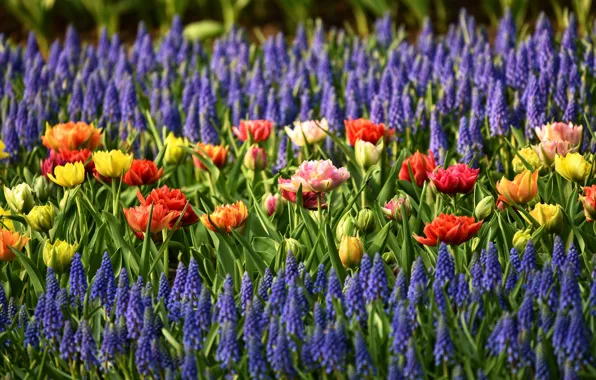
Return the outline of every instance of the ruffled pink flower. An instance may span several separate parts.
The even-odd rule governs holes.
[[[403,204],[405,207],[406,217],[410,217],[409,216],[411,212],[411,208],[408,196],[403,197],[394,198],[384,204],[384,205],[381,209],[388,219],[400,221],[402,220],[402,216],[401,211]]]
[[[318,210],[319,200],[322,208],[326,208],[326,204],[324,202],[325,197],[325,193],[316,193],[311,191],[309,192],[302,192],[302,206],[307,209],[312,210]],[[278,185],[281,191],[282,197],[287,200],[293,203],[297,203],[297,188],[294,190],[291,179],[285,179],[280,177],[278,180]]]
[[[580,125],[574,125],[571,123],[567,124],[560,122],[552,123],[544,125],[540,128],[535,128],[536,134],[541,142],[550,141],[563,141],[568,143],[573,146],[578,146],[581,142],[583,127]]]
[[[302,163],[296,172],[291,178],[290,182],[280,184],[280,188],[288,191],[295,192],[302,186],[302,191],[320,193],[330,191],[338,187],[345,181],[350,178],[350,174],[346,168],[336,168],[330,160],[322,160],[316,161],[306,161]]]

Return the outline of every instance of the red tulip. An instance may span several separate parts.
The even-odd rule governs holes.
[[[446,169],[442,168],[438,168],[434,171],[430,173],[427,173],[429,177],[439,191],[446,194],[453,194],[460,193],[465,194],[471,191],[474,187],[480,169],[473,169],[465,164],[457,164],[451,166]]]
[[[583,187],[584,195],[579,195],[579,200],[582,204],[584,209],[584,214],[588,222],[593,222],[596,218],[596,185],[593,185],[589,187]]]
[[[402,162],[399,175],[399,179],[407,181],[411,181],[408,165],[410,166],[417,185],[421,187],[426,179],[428,178],[428,172],[431,172],[435,169],[436,165],[434,158],[433,153],[429,151],[429,156],[425,155],[419,152],[416,152],[407,159]]]
[[[124,175],[123,180],[124,183],[130,186],[138,186],[151,184],[157,182],[163,173],[163,168],[158,169],[156,165],[153,161],[149,160],[139,159],[134,159],[128,172]]]
[[[325,193],[317,193],[312,191],[310,192],[302,192],[302,203],[303,207],[310,210],[314,210],[318,209],[318,200],[320,196],[321,201],[321,205],[323,208],[327,206],[324,202]],[[297,200],[297,192],[295,192],[281,188],[281,193],[283,198],[295,204]],[[291,179],[278,178],[278,184],[291,183]]]
[[[92,160],[92,153],[89,149],[73,150],[64,149],[60,151],[50,150],[48,156],[41,164],[41,171],[42,175],[47,176],[47,174],[53,174],[54,167],[64,165],[67,163],[72,163],[79,162],[86,164],[85,168],[87,172],[92,173],[94,170],[94,164]]]
[[[141,204],[147,206],[153,203],[160,204],[169,210],[178,212],[178,216],[182,212],[187,204],[186,210],[180,222],[180,226],[187,226],[195,223],[198,221],[198,217],[185,196],[179,189],[170,189],[167,185],[160,188],[152,190],[150,194],[145,199],[139,191],[137,191],[137,197]],[[177,220],[173,220],[170,224],[170,228],[173,228]]]
[[[143,233],[146,231],[150,215],[151,215],[151,222],[149,230],[152,234],[156,233],[168,227],[169,224],[179,216],[179,212],[170,210],[161,204],[155,204],[154,206],[148,205],[142,205],[132,208],[124,209],[123,211],[127,221],[132,230],[136,233]],[[151,214],[151,209],[153,206],[153,213]]]
[[[239,127],[233,127],[233,131],[236,136],[242,141],[246,141],[250,135],[252,139],[252,142],[256,143],[267,140],[269,136],[273,126],[272,122],[268,120],[250,120],[246,121],[242,120],[239,124]]]
[[[475,222],[473,217],[459,216],[448,214],[441,214],[430,223],[427,223],[424,229],[425,238],[417,235],[413,236],[417,241],[425,245],[432,246],[437,245],[438,241],[448,244],[453,244],[458,245],[463,243],[472,238],[478,232],[482,225],[482,221]]]
[[[354,120],[352,119],[344,121],[348,140],[351,146],[355,146],[357,140],[359,139],[376,145],[380,139],[385,137],[391,134],[393,130],[387,129],[383,123],[377,124],[373,123],[371,120],[361,118]]]

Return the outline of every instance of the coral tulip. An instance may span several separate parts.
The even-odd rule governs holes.
[[[28,242],[29,238],[18,233],[5,229],[0,229],[0,261],[9,261],[13,260],[16,256],[12,250],[10,249],[11,247],[18,251],[20,251],[25,245]]]
[[[150,215],[151,217],[151,222],[149,230],[152,234],[160,231],[168,227],[170,223],[178,217],[180,213],[177,211],[173,211],[161,204],[157,204],[153,205],[149,204],[147,205],[142,205],[132,208],[124,209],[123,211],[127,221],[132,230],[136,233],[143,233],[146,231]],[[151,210],[153,207],[153,212],[151,215]]]
[[[596,218],[596,185],[593,185],[589,187],[583,187],[584,195],[580,195],[578,200],[582,203],[584,210],[584,214],[588,222],[593,222]]]
[[[458,164],[450,166],[446,169],[438,168],[434,171],[428,174],[428,176],[440,192],[447,194],[453,194],[460,193],[464,194],[469,192],[473,189],[480,170],[471,168],[465,164]]]
[[[82,122],[75,123],[71,122],[55,125],[54,127],[46,126],[46,131],[42,139],[43,145],[50,149],[53,149],[58,151],[63,149],[74,150],[85,148],[93,150],[101,145],[101,130],[96,128],[92,125]]]
[[[130,186],[138,186],[151,184],[157,182],[161,177],[163,173],[163,168],[158,169],[156,165],[153,161],[149,160],[134,159],[132,163],[129,171],[124,175],[123,180],[124,183]]]
[[[215,232],[222,231],[229,233],[234,229],[237,229],[243,226],[247,219],[248,213],[246,205],[241,201],[237,201],[236,203],[227,205],[217,206],[211,214],[205,214],[201,216],[201,221],[204,226],[210,230]]]
[[[355,146],[357,140],[359,139],[376,145],[379,141],[381,139],[391,134],[393,130],[387,129],[383,123],[377,124],[367,119],[360,118],[354,120],[352,119],[344,121],[347,138],[351,146]]]
[[[433,153],[429,151],[429,156],[425,155],[419,152],[415,153],[405,160],[402,163],[399,174],[399,179],[407,181],[411,181],[409,168],[410,166],[417,185],[421,187],[428,177],[428,173],[433,171],[436,167]]]
[[[216,167],[220,168],[224,166],[227,161],[227,156],[229,148],[223,145],[215,145],[200,143],[198,143],[195,150],[200,156],[208,160],[210,159]],[[193,161],[196,167],[203,169],[208,169],[202,162],[199,158],[193,155]]]
[[[252,142],[257,143],[267,140],[271,132],[273,125],[272,121],[266,120],[249,120],[247,121],[243,120],[239,122],[239,127],[233,127],[233,131],[236,136],[243,142],[247,140],[250,135]]]
[[[160,204],[169,210],[181,213],[186,208],[186,210],[180,222],[180,226],[187,226],[195,223],[198,221],[198,217],[184,194],[178,189],[170,189],[167,185],[160,188],[152,190],[150,194],[145,199],[139,191],[137,191],[137,197],[141,205],[148,206],[154,203],[156,204]],[[177,220],[173,220],[170,224],[170,228],[173,228]]]
[[[458,245],[463,243],[472,238],[480,229],[482,225],[483,221],[475,222],[473,217],[459,216],[445,214],[441,214],[430,223],[427,223],[424,229],[425,238],[414,234],[415,239],[422,244],[430,246],[435,246],[439,241],[448,244],[453,244]]]
[[[515,176],[513,181],[503,178],[497,183],[496,187],[499,194],[498,201],[506,203],[512,202],[518,204],[524,204],[535,198],[538,192],[538,171],[532,172],[525,170],[523,172]]]

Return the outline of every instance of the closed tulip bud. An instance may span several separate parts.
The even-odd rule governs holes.
[[[284,199],[278,194],[268,193],[263,199],[262,208],[267,212],[268,216],[272,216],[272,215],[281,213],[283,209]]]
[[[281,248],[283,253],[291,252],[298,261],[302,261],[304,252],[304,247],[298,240],[291,238],[286,238],[281,244]]]
[[[264,149],[254,145],[249,148],[245,154],[243,163],[247,169],[257,171],[261,171],[267,167],[267,155]]]
[[[547,232],[552,233],[556,233],[560,232],[563,226],[564,220],[562,211],[560,205],[553,205],[538,203],[530,213],[530,214],[540,225],[544,227]]]
[[[523,252],[527,244],[531,237],[530,233],[531,229],[527,229],[525,230],[519,230],[514,234],[512,243],[515,248],[519,253]]]
[[[37,197],[41,202],[45,202],[49,198],[51,190],[51,185],[49,181],[43,176],[39,176],[34,179],[33,184],[33,190]]]
[[[40,232],[47,232],[53,227],[54,221],[54,209],[52,205],[46,205],[44,206],[35,206],[25,217],[26,221],[33,230]]]
[[[394,198],[387,202],[385,204],[381,209],[388,219],[399,221],[403,220],[402,219],[402,204],[405,208],[405,212],[406,218],[410,218],[409,217],[411,213],[411,208],[408,195],[404,197]]]
[[[356,161],[359,165],[365,169],[369,168],[377,163],[384,148],[384,144],[382,139],[376,146],[370,142],[358,139],[355,144],[355,157]]]
[[[360,210],[357,216],[356,221],[356,228],[362,233],[368,233],[372,232],[375,228],[375,221],[374,212],[370,209],[366,208]]]
[[[46,240],[43,251],[43,259],[46,266],[52,268],[55,272],[60,274],[65,273],[69,266],[75,253],[76,253],[77,245],[73,245],[61,240],[56,240],[53,244]]]
[[[177,165],[186,157],[186,153],[183,147],[188,145],[188,140],[184,139],[181,137],[176,137],[174,133],[170,132],[165,141],[164,163],[168,164]]]
[[[357,237],[355,237],[344,235],[341,240],[339,250],[339,255],[343,265],[347,268],[353,268],[360,264],[361,259],[364,251],[362,241]]]
[[[64,194],[62,198],[59,203],[59,209],[62,211],[64,211],[71,194],[70,195],[70,190],[65,190]]]
[[[475,215],[479,221],[487,218],[491,215],[494,210],[495,206],[495,202],[494,197],[489,195],[483,198],[476,206],[475,211]]]
[[[12,188],[4,187],[4,194],[7,202],[10,208],[15,212],[25,214],[29,212],[35,204],[32,188],[26,183],[22,183]]]
[[[337,226],[336,231],[336,239],[341,240],[344,235],[350,236],[354,235],[356,231],[355,222],[354,218],[347,213],[340,221]]]
[[[527,147],[518,151],[519,156],[515,155],[512,161],[513,168],[516,173],[520,173],[529,168],[527,168],[519,157],[520,155],[530,167],[529,170],[533,171],[537,170],[541,170],[543,167],[543,163],[540,158],[537,152],[531,147]]]

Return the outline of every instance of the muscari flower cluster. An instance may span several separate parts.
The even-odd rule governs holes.
[[[285,167],[287,142],[283,127],[294,122],[325,118],[330,133],[344,134],[344,120],[364,117],[391,127],[399,138],[408,128],[414,135],[421,133],[439,163],[443,163],[451,140],[457,135],[457,149],[462,162],[470,163],[486,154],[485,139],[508,135],[511,127],[521,130],[530,141],[535,139],[534,129],[549,121],[583,122],[582,113],[590,115],[593,77],[596,69],[593,34],[579,35],[575,17],[572,13],[559,41],[549,20],[543,14],[539,17],[534,32],[520,40],[510,11],[500,21],[495,40],[491,46],[485,29],[476,27],[476,20],[462,10],[458,24],[450,25],[447,35],[435,35],[429,20],[425,23],[415,43],[402,39],[397,43],[389,15],[377,21],[374,35],[364,38],[349,35],[343,30],[326,31],[322,23],[317,23],[311,37],[301,25],[291,40],[281,33],[270,37],[252,53],[244,29],[235,28],[214,42],[212,50],[183,37],[181,19],[175,18],[168,33],[156,43],[142,23],[129,50],[115,33],[111,37],[103,30],[96,45],[82,43],[73,27],[68,28],[64,42],[56,40],[51,46],[48,59],[43,59],[32,33],[25,48],[11,44],[4,35],[0,37],[0,96],[7,99],[0,116],[6,150],[14,159],[22,149],[30,150],[37,145],[44,125],[71,120],[84,120],[104,129],[112,139],[138,135],[147,130],[149,121],[193,142],[218,143],[222,122],[226,116],[237,127],[242,119],[272,121],[281,135],[276,167]],[[589,149],[590,138],[585,127],[582,150]],[[325,144],[327,152],[333,152],[333,141],[327,137]],[[134,149],[142,149],[142,143],[137,138]]]
[[[274,276],[268,268],[257,280],[245,274],[239,284],[234,284],[231,275],[226,277],[218,294],[202,281],[197,261],[191,259],[188,267],[180,263],[171,287],[165,275],[161,276],[157,290],[142,278],[130,282],[125,268],[120,272],[117,286],[109,256],[105,255],[90,288],[78,254],[74,258],[68,287],[61,288],[53,271],[48,269],[45,288],[31,316],[24,306],[19,310],[13,297],[8,301],[2,288],[0,294],[1,328],[13,334],[1,350],[12,350],[15,345],[23,345],[34,352],[48,351],[62,359],[67,367],[75,363],[87,371],[120,371],[123,359],[131,357],[140,376],[196,378],[200,368],[206,376],[240,375],[255,378],[296,378],[300,374],[349,374],[351,378],[381,377],[395,379],[419,379],[424,372],[434,372],[458,378],[463,370],[463,358],[470,359],[479,379],[488,376],[516,376],[522,373],[533,373],[540,379],[562,377],[575,378],[593,362],[592,349],[593,333],[590,328],[596,314],[596,281],[582,278],[576,249],[572,244],[567,250],[558,236],[552,249],[552,260],[537,265],[536,249],[530,240],[522,254],[511,249],[509,265],[500,265],[498,248],[491,243],[479,253],[474,253],[469,270],[457,273],[453,256],[444,243],[440,246],[436,267],[427,269],[419,257],[408,274],[399,268],[395,277],[378,254],[374,258],[364,255],[359,271],[353,272],[342,282],[334,269],[327,272],[322,263],[312,274],[288,252],[285,266]],[[579,281],[591,284],[580,288]],[[471,343],[475,345],[470,357]]]

